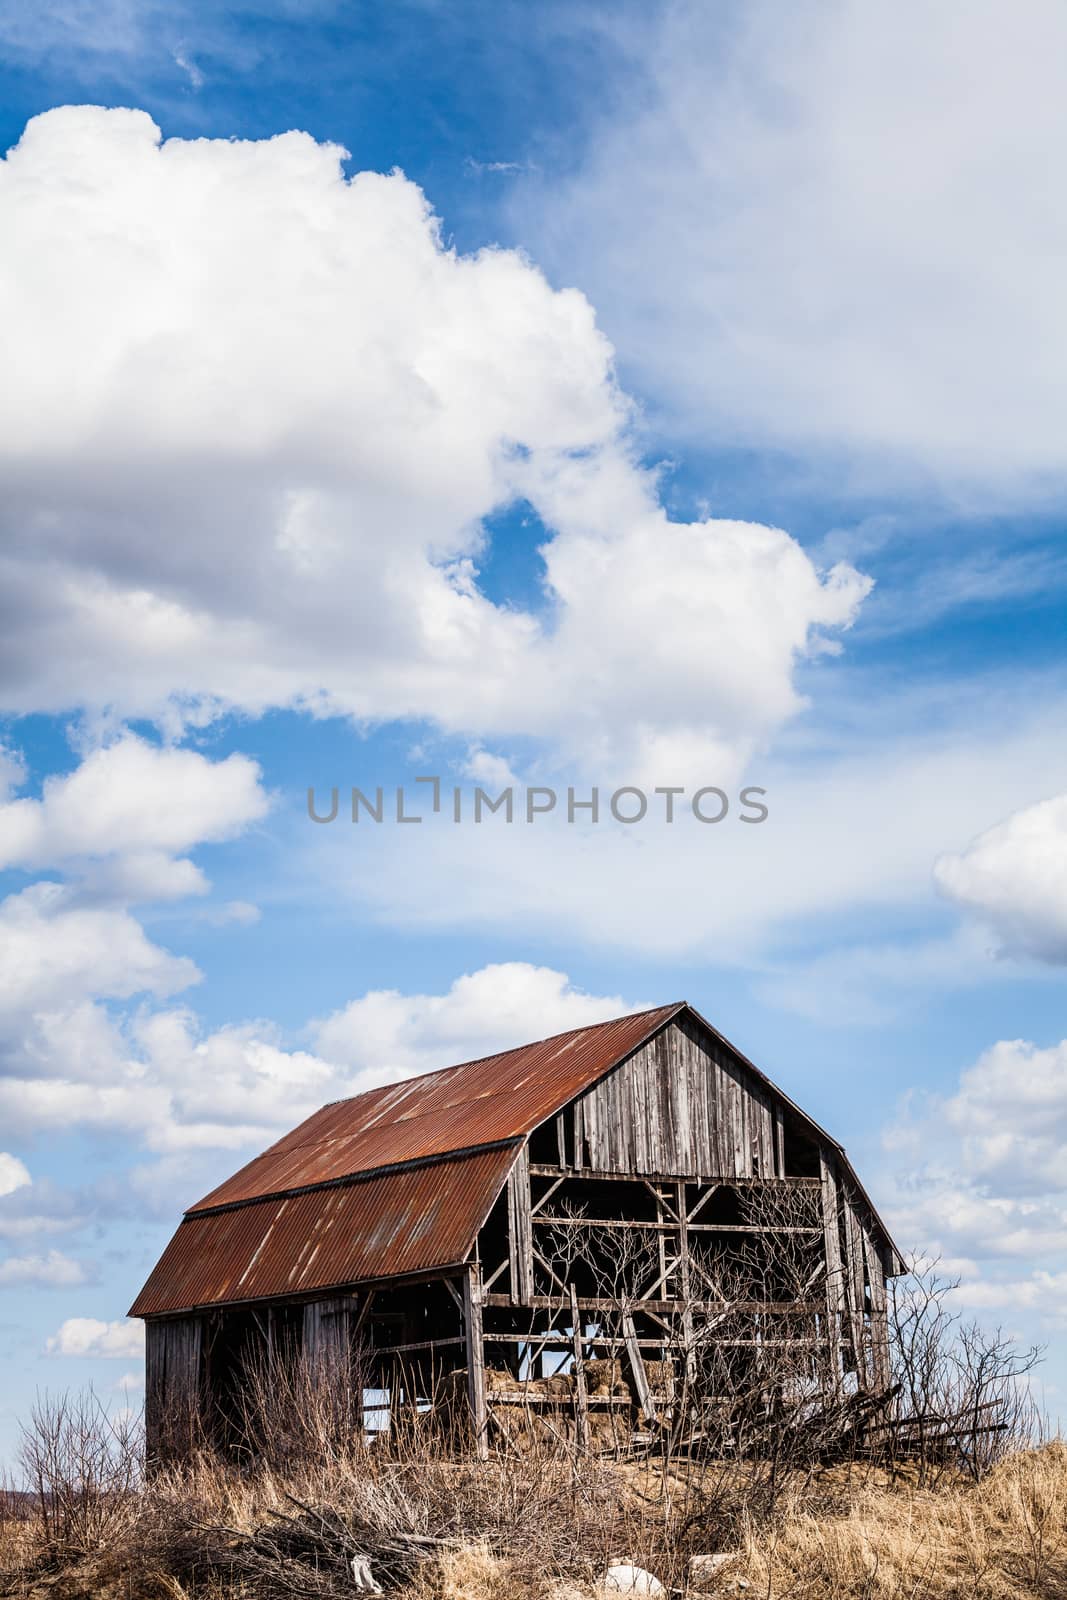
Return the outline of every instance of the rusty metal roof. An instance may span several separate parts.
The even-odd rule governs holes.
[[[681,1003],[574,1030],[488,1057],[382,1087],[323,1107],[192,1207],[191,1213],[343,1178],[395,1164],[523,1137],[637,1048],[683,1007]]]
[[[131,1316],[151,1316],[217,1305],[303,1294],[458,1264],[468,1256],[480,1228],[505,1180],[516,1153],[511,1146],[387,1171],[312,1190],[185,1217],[130,1311]]]
[[[841,1146],[683,1001],[574,1031],[381,1088],[323,1107],[190,1209],[129,1314],[149,1316],[215,1304],[293,1295],[455,1265],[466,1258],[514,1160],[515,1145],[631,1054],[676,1016],[686,1012],[717,1038],[820,1138],[835,1148],[865,1201],[866,1197]]]

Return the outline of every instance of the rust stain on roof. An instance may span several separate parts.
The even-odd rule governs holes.
[[[458,1264],[466,1258],[514,1160],[514,1149],[505,1147],[374,1174],[337,1185],[186,1216],[131,1309],[131,1316],[151,1316],[215,1305],[296,1295]]]
[[[515,1147],[540,1125],[613,1069],[683,1011],[721,1042],[816,1135],[839,1151],[845,1169],[867,1200],[842,1148],[692,1009],[679,1002],[577,1030],[402,1082],[392,1083],[323,1107],[190,1209],[129,1314],[147,1317],[222,1303],[295,1295],[457,1265],[467,1257],[514,1161]]]
[[[524,1137],[644,1042],[684,1005],[674,1004],[579,1029],[481,1059],[381,1087],[322,1108],[192,1207],[190,1213],[324,1183],[396,1164]]]

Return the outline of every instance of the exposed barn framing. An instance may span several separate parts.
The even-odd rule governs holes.
[[[824,1393],[879,1394],[889,1384],[885,1279],[903,1270],[898,1253],[840,1146],[687,1004],[680,1003],[572,1032],[327,1105],[189,1210],[131,1310],[147,1322],[147,1416],[150,1453],[181,1448],[186,1426],[224,1437],[243,1366],[258,1349],[283,1349],[313,1356],[359,1352],[358,1385],[388,1407],[429,1405],[460,1391],[479,1451],[512,1439],[516,1415],[562,1407],[578,1444],[603,1439],[605,1417],[615,1431],[665,1426],[682,1390],[728,1415],[730,1402],[783,1349],[791,1355],[791,1378]],[[688,1400],[690,1426],[702,1423]]]

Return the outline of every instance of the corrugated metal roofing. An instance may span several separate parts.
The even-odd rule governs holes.
[[[498,1148],[364,1177],[342,1184],[232,1207],[222,1211],[190,1214],[184,1219],[131,1309],[130,1316],[152,1316],[213,1305],[294,1295],[452,1265],[465,1260],[515,1157],[514,1148]]]
[[[684,1006],[677,1003],[565,1033],[492,1056],[372,1090],[322,1108],[191,1208],[193,1212],[329,1181],[390,1165],[525,1136],[635,1049]]]
[[[304,1293],[456,1264],[466,1257],[510,1168],[516,1143],[633,1053],[673,1018],[684,1012],[709,1030],[822,1140],[834,1147],[864,1200],[863,1190],[841,1147],[689,1006],[678,1003],[573,1031],[326,1105],[191,1208],[130,1313],[149,1316],[213,1304]]]

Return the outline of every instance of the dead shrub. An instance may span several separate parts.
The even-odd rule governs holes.
[[[90,1555],[116,1541],[127,1527],[142,1471],[143,1433],[140,1417],[124,1411],[112,1417],[93,1392],[82,1394],[38,1395],[20,1435],[18,1459],[26,1485],[31,1493],[43,1551],[53,1560]]]

